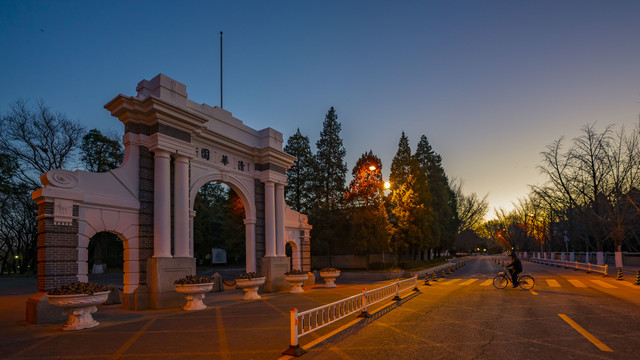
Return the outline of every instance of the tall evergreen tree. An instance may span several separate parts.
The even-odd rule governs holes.
[[[426,174],[431,194],[434,220],[434,226],[432,230],[434,241],[436,247],[446,248],[452,246],[458,226],[456,200],[443,167],[441,156],[433,150],[426,136],[422,135],[416,149],[416,152],[414,156],[421,168]]]
[[[350,244],[357,254],[367,254],[388,250],[390,226],[383,200],[383,183],[381,170],[382,166],[381,160],[370,151],[361,156],[352,170],[353,179],[350,184],[346,194],[347,208],[350,224]]]
[[[304,213],[308,213],[312,205],[314,188],[314,179],[316,167],[316,162],[315,157],[311,151],[309,138],[303,135],[298,128],[295,134],[288,138],[284,151],[297,158],[293,166],[287,172],[287,180],[288,184],[285,190],[285,196],[287,204],[294,210]]]
[[[391,210],[393,219],[392,230],[392,243],[397,257],[397,261],[400,261],[403,251],[408,248],[419,244],[423,235],[424,217],[426,210],[421,202],[419,195],[415,190],[416,179],[410,174],[405,182],[396,189],[392,194],[391,201],[393,205]]]
[[[320,137],[316,144],[317,150],[316,193],[317,200],[330,208],[333,209],[337,207],[343,195],[345,186],[345,178],[347,171],[347,166],[344,160],[346,153],[340,134],[341,128],[341,124],[337,121],[338,117],[333,107],[331,107],[325,117]]]
[[[402,186],[407,180],[410,173],[411,161],[412,157],[408,139],[403,131],[398,145],[398,149],[392,161],[390,176],[391,190],[395,190]]]
[[[382,202],[383,194],[382,164],[380,159],[370,151],[368,153],[364,153],[357,162],[352,171],[352,181],[351,181],[346,194],[347,201],[352,206],[367,206],[371,204],[378,204]]]
[[[316,144],[317,150],[317,165],[314,179],[315,183],[315,199],[313,208],[310,212],[310,222],[314,224],[312,235],[314,239],[314,248],[316,253],[323,253],[331,256],[336,248],[344,242],[346,221],[341,206],[345,189],[345,179],[347,167],[343,160],[346,154],[340,135],[341,126],[337,120],[338,116],[332,106],[325,117],[320,137]]]

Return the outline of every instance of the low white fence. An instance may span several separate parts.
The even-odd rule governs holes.
[[[417,274],[414,277],[403,280],[398,280],[388,285],[368,291],[364,288],[362,293],[325,305],[312,309],[300,312],[296,308],[290,310],[291,329],[290,346],[283,354],[287,355],[300,356],[306,352],[299,346],[299,338],[312,332],[322,328],[334,322],[360,311],[359,317],[371,317],[367,310],[368,307],[391,297],[395,300],[401,300],[399,293],[411,289],[411,285],[413,285],[412,291],[419,291],[417,285]]]
[[[566,268],[573,268],[576,270],[584,270],[588,272],[595,271],[593,272],[601,273],[605,276],[607,276],[608,269],[608,265],[599,265],[588,263],[579,263],[578,261],[572,262],[565,260],[564,261],[560,260],[545,259],[535,258],[530,258],[530,261],[543,264],[559,266],[563,266]]]

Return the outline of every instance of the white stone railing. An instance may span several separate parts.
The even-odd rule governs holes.
[[[559,266],[563,266],[566,268],[573,268],[576,270],[585,270],[588,274],[592,271],[599,273],[601,273],[605,276],[607,276],[608,269],[608,265],[599,265],[588,263],[580,263],[577,261],[572,262],[565,260],[564,261],[560,260],[545,259],[535,258],[531,258],[530,261],[543,264]]]
[[[301,312],[294,308],[290,310],[291,329],[290,346],[283,354],[287,355],[300,356],[306,352],[299,346],[299,338],[312,332],[322,328],[334,322],[360,311],[359,317],[371,317],[366,308],[372,305],[392,297],[397,301],[401,300],[399,293],[411,289],[414,291],[419,291],[417,285],[417,274],[414,277],[403,280],[398,280],[388,285],[368,291],[364,288],[362,293],[325,305],[312,309]],[[414,285],[412,289],[410,285]]]

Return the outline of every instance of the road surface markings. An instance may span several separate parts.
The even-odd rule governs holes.
[[[225,327],[223,322],[221,309],[218,306],[216,309],[216,321],[221,357],[226,360],[232,358],[231,355],[227,338],[226,331]]]
[[[538,293],[532,290],[529,290],[532,295],[538,295]]]
[[[635,285],[632,283],[630,283],[625,281],[621,281],[618,283],[629,287],[630,287],[638,289],[640,288],[640,286]]]
[[[111,359],[120,359],[122,356],[145,331],[157,320],[153,318],[148,321],[121,346],[111,357]]]
[[[557,280],[551,279],[546,279],[546,281],[549,287],[561,287]]]
[[[567,279],[573,286],[581,288],[586,287],[587,287],[584,283],[579,280],[575,279]]]
[[[609,352],[613,352],[613,350],[607,346],[579,325],[565,314],[557,314],[561,318],[582,335],[602,351]]]
[[[610,284],[601,280],[589,280],[592,282],[605,288],[616,288],[618,287]]]
[[[487,280],[483,282],[480,284],[478,285],[483,286],[488,286],[492,284],[493,280],[492,279],[488,279],[490,280]]]
[[[473,283],[479,279],[472,279],[468,280],[458,285],[462,285],[464,286],[469,285]]]
[[[442,285],[448,285],[453,284],[457,282],[463,280],[461,279],[454,279],[450,280],[447,281],[443,282],[442,281]]]

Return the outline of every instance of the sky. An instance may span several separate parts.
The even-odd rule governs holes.
[[[298,129],[309,137],[314,151],[328,108],[336,107],[349,171],[363,153],[371,150],[383,160],[383,177],[387,178],[402,130],[407,134],[413,152],[421,135],[426,135],[434,150],[441,155],[447,176],[463,182],[465,193],[488,194],[490,208],[511,209],[518,199],[526,197],[530,186],[544,182],[537,169],[541,162],[540,154],[554,139],[577,137],[584,126],[595,123],[599,130],[610,124],[631,129],[639,123],[640,103],[640,1],[541,0],[533,1],[331,1],[56,1],[0,0],[0,113],[5,114],[16,99],[43,99],[49,106],[90,129],[121,135],[124,127],[102,107],[118,94],[135,95],[136,83],[162,73],[186,85],[190,100],[220,106],[220,31],[224,32],[223,66],[224,108],[253,129],[273,128],[283,133],[285,141]]]

